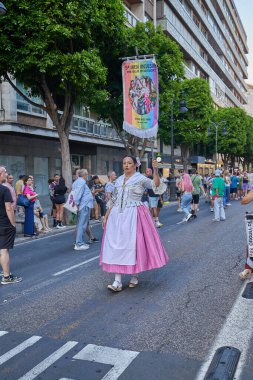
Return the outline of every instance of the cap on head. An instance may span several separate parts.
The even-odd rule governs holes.
[[[216,171],[215,169],[215,176],[218,177],[219,177],[221,172],[219,172],[221,171],[217,169]]]

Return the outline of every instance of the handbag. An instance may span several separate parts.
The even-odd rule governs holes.
[[[30,199],[29,201],[28,198],[22,194],[19,194],[17,198],[17,205],[20,206],[25,207],[29,207],[30,203]]]
[[[78,210],[76,205],[74,201],[74,192],[73,190],[69,193],[68,198],[65,204],[64,203],[64,208],[71,212],[72,213],[77,214],[77,212]]]

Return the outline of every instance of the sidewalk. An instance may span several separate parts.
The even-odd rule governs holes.
[[[50,236],[58,235],[64,232],[74,230],[76,226],[77,225],[70,225],[68,226],[64,226],[66,227],[61,229],[53,228],[52,229],[52,230],[46,233],[40,233],[40,235],[39,236],[29,237],[25,237],[21,234],[17,234],[15,240],[15,245],[17,245],[24,242],[31,241],[44,238]],[[90,220],[90,227],[101,224],[102,223],[94,220]]]

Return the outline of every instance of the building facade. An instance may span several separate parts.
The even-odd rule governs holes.
[[[166,34],[180,45],[185,61],[185,78],[201,77],[205,78],[209,83],[214,104],[218,107],[234,106],[243,107],[247,104],[247,86],[244,81],[247,77],[247,38],[233,0],[124,0],[126,22],[129,27],[135,26],[138,21],[144,22],[150,20],[156,25],[160,25]],[[33,174],[38,185],[38,192],[42,195],[48,193],[47,180],[56,172],[61,172],[61,162],[60,145],[57,133],[49,117],[40,109],[32,106],[19,96],[7,82],[1,82],[0,87],[0,164],[6,165],[16,179],[18,175],[25,173]],[[124,147],[116,133],[109,125],[101,122],[82,105],[76,105],[70,136],[70,149],[73,170],[78,167],[85,167],[93,174],[105,175],[110,170],[114,170],[120,175],[121,169],[121,159],[124,153]],[[167,162],[170,162],[170,147],[160,147]],[[180,149],[174,151],[176,160],[180,159]],[[17,86],[24,90],[18,82]]]
[[[248,78],[247,71],[248,61],[246,55],[248,52],[247,41],[247,37],[233,0],[139,0],[125,1],[126,13],[128,24],[134,26],[137,21],[153,20],[155,25],[160,25],[166,34],[179,44],[183,53],[185,62],[185,77],[189,79],[199,77],[206,79],[210,85],[211,93],[214,103],[218,107],[231,107],[235,106],[243,108],[247,101],[247,86],[244,80]]]
[[[248,89],[247,94],[247,104],[245,105],[245,109],[248,114],[253,117],[253,85],[247,84]]]
[[[57,132],[50,118],[40,108],[34,107],[27,102],[10,86],[8,82],[2,82],[0,85],[0,164],[5,165],[9,171],[13,174],[15,179],[21,174],[32,174],[35,178],[38,193],[41,195],[48,195],[48,179],[52,177],[55,173],[61,173],[61,155],[60,144]],[[121,171],[121,159],[124,153],[123,145],[114,129],[109,125],[97,120],[96,116],[90,113],[88,109],[81,105],[76,105],[70,133],[70,148],[73,172],[75,168],[84,167],[88,169],[89,173],[94,174],[106,175],[109,170],[114,170],[119,174]],[[17,82],[17,86],[23,91],[22,85]],[[37,103],[40,99],[34,99]]]

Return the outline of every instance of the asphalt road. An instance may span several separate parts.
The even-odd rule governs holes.
[[[167,267],[141,274],[139,287],[132,289],[127,288],[129,277],[124,278],[124,291],[116,294],[109,292],[106,287],[113,277],[101,271],[98,260],[100,244],[93,244],[88,251],[73,251],[74,231],[16,245],[11,255],[12,272],[23,277],[23,283],[7,286],[0,286],[0,304],[1,308],[0,331],[0,380],[30,379],[61,380],[136,380],[194,380],[228,317],[244,284],[238,279],[238,273],[243,269],[246,240],[244,221],[245,208],[235,201],[226,211],[227,221],[214,224],[208,205],[202,202],[198,218],[188,223],[177,224],[183,216],[176,212],[176,206],[164,207],[160,219],[164,225],[159,232],[170,258]],[[253,341],[249,339],[249,349],[243,367],[242,380],[252,379]],[[101,239],[103,230],[100,225],[93,228],[95,236]],[[253,206],[249,205],[246,210],[253,211]]]

